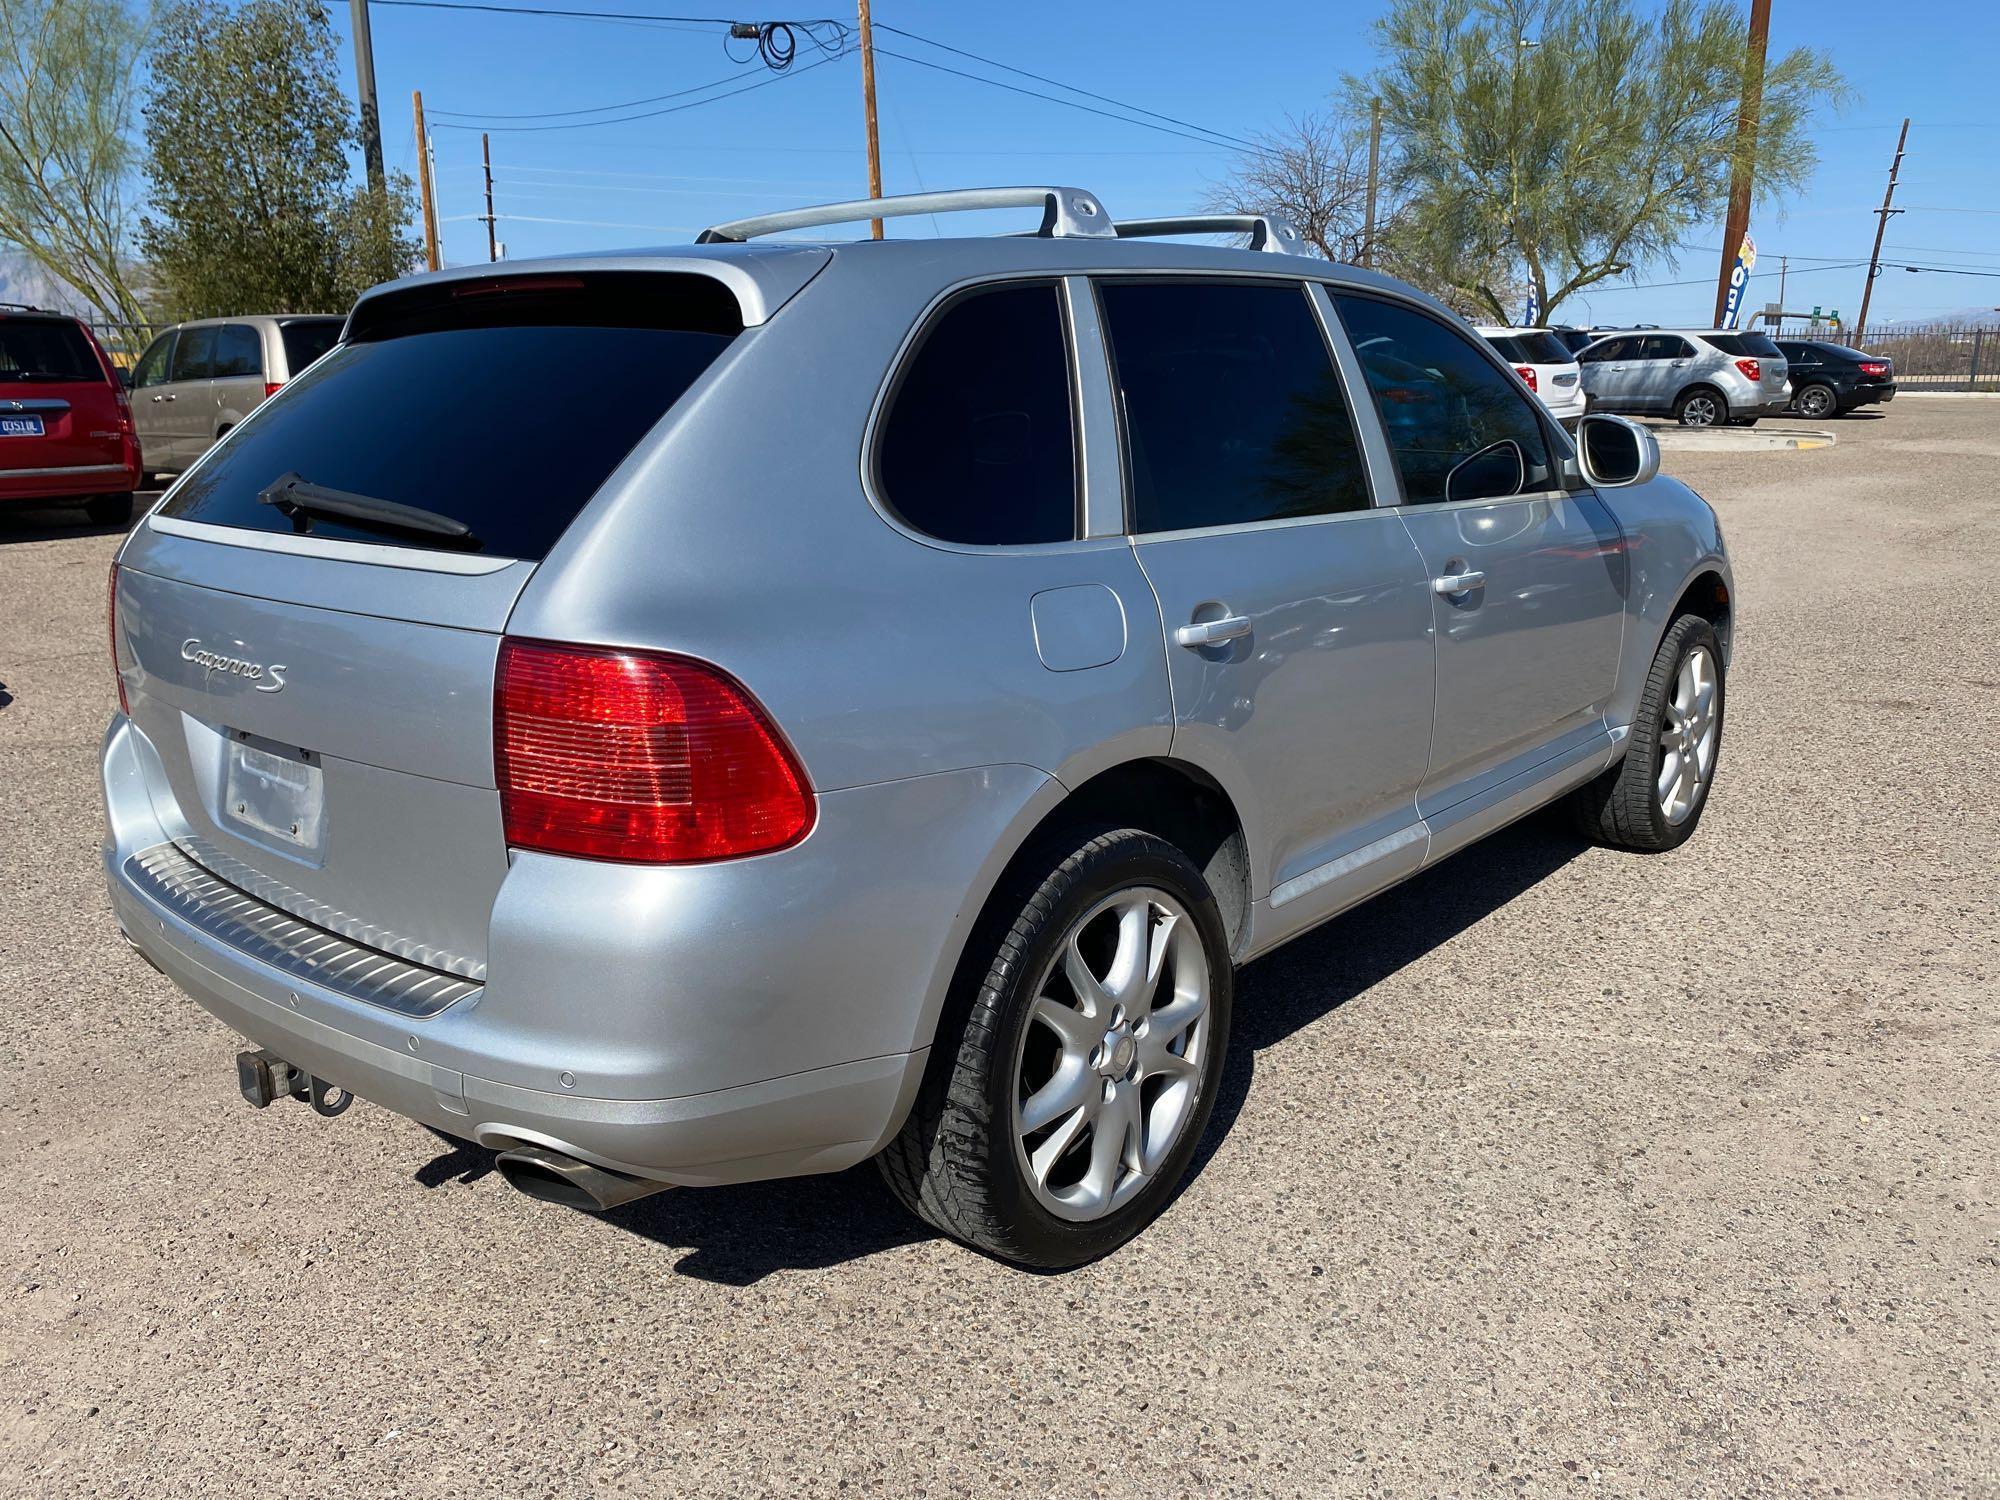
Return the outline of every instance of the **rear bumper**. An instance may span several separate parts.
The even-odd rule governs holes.
[[[123,493],[139,488],[139,473],[136,467],[118,463],[0,469],[0,502],[79,498],[108,493]]]
[[[629,1174],[690,1187],[840,1169],[874,1154],[900,1126],[925,1067],[931,1031],[962,935],[961,913],[998,838],[990,819],[1011,819],[1048,779],[1021,766],[942,774],[825,795],[815,836],[783,855],[668,872],[519,855],[495,909],[484,984],[434,1014],[412,1015],[364,1001],[192,919],[138,874],[135,856],[172,839],[179,818],[161,790],[150,742],[121,716],[106,735],[103,770],[109,832],[102,851],[112,906],[125,939],[195,1002],[260,1047],[365,1099],[491,1149],[535,1143]]]
[[[1841,398],[1838,403],[1840,410],[1852,409],[1863,405],[1890,402],[1896,397],[1896,386],[1892,383],[1878,385],[1860,385],[1847,395]]]

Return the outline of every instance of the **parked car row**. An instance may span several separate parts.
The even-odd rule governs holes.
[[[337,343],[344,320],[339,316],[289,315],[200,320],[173,326],[153,339],[129,373],[117,367],[87,324],[74,316],[16,304],[0,304],[0,502],[77,503],[92,522],[109,525],[130,521],[134,494],[153,473],[182,473],[253,409]]]
[[[1778,340],[1763,332],[1704,329],[1664,329],[1649,327],[1613,330],[1566,327],[1543,329],[1482,327],[1478,329],[1559,418],[1572,425],[1585,408],[1634,415],[1668,416],[1686,426],[1753,425],[1761,418],[1789,412],[1815,420],[1895,398],[1894,361],[1826,340]],[[1552,359],[1559,354],[1573,363],[1548,365],[1530,354]],[[1563,370],[1577,370],[1580,380],[1565,380]]]

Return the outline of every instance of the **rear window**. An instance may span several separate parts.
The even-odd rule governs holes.
[[[232,527],[540,560],[622,460],[742,330],[734,296],[708,277],[649,273],[608,273],[584,277],[530,277],[427,285],[373,299],[357,309],[353,339],[265,405],[185,479],[160,514]],[[331,490],[416,508],[470,528],[463,540],[335,515],[292,503],[281,509],[258,498],[278,481],[296,475],[308,490]]]
[[[21,319],[0,317],[0,384],[50,380],[85,380],[102,382],[105,377],[82,330],[75,323],[58,319]]]
[[[1759,333],[1704,333],[1701,338],[1721,352],[1733,357],[1781,359],[1785,357],[1775,342],[1766,335]]]
[[[342,319],[289,320],[279,326],[289,372],[296,375],[329,350],[338,339],[342,328]]]
[[[1509,335],[1487,335],[1488,341],[1503,358],[1514,364],[1546,365],[1572,363],[1573,352],[1555,335],[1543,331]]]

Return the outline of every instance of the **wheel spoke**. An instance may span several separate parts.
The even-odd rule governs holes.
[[[1103,990],[1114,1004],[1121,1005],[1129,1017],[1146,997],[1144,985],[1150,971],[1149,930],[1151,926],[1151,907],[1149,901],[1139,898],[1122,905],[1117,912],[1118,930],[1117,945],[1108,971],[1103,981]]]
[[[1133,1139],[1138,1125],[1138,1090],[1122,1085],[1102,1104],[1093,1123],[1089,1163],[1076,1189],[1075,1204],[1096,1213],[1110,1206],[1126,1166],[1137,1163],[1138,1151]]]
[[[1031,1008],[1030,1018],[1054,1031],[1061,1041],[1064,1054],[1084,1058],[1096,1042],[1101,1029],[1080,1011],[1048,995],[1036,999]]]
[[[1020,1126],[1024,1135],[1037,1133],[1067,1114],[1084,1110],[1097,1080],[1082,1058],[1065,1055],[1060,1061],[1054,1075],[1020,1105]]]
[[[1079,1136],[1091,1124],[1091,1109],[1087,1106],[1078,1109],[1054,1129],[1029,1157],[1030,1169],[1037,1184],[1045,1186],[1051,1169],[1068,1152]]]
[[[1112,1001],[1103,984],[1090,969],[1078,946],[1081,929],[1071,933],[1065,946],[1063,957],[1064,973],[1085,1014],[1100,1026],[1106,1022],[1112,1007]]]
[[[1670,812],[1669,802],[1678,783],[1682,758],[1678,750],[1670,748],[1663,754],[1661,767],[1656,785],[1656,792],[1663,805]]]

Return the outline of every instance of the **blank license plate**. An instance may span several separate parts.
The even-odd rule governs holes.
[[[291,845],[309,849],[318,847],[324,813],[324,786],[321,766],[234,740],[230,744],[224,792],[224,812],[230,818]]]
[[[39,416],[0,416],[0,437],[21,436],[43,436],[45,432],[43,418]]]

